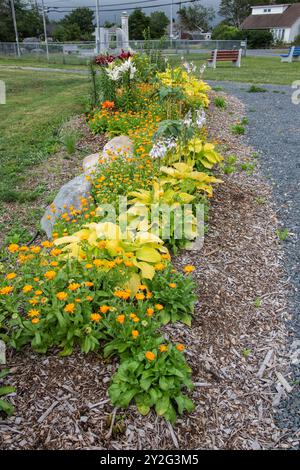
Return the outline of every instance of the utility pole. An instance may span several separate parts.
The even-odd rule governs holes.
[[[173,0],[171,0],[170,11],[170,38],[172,41],[173,37]]]
[[[45,43],[46,47],[47,61],[49,61],[49,52],[48,41],[46,25],[46,18],[45,13],[44,0],[41,0],[42,6],[43,23],[44,29],[44,35]]]
[[[96,0],[96,37],[96,51],[98,55],[100,52],[100,24],[99,7],[99,0]]]
[[[15,11],[14,0],[10,0],[12,13],[12,17],[14,26],[15,34],[17,49],[17,54],[19,58],[21,56],[19,42],[18,31],[17,27]]]

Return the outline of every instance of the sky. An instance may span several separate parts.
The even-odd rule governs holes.
[[[122,12],[125,11],[132,12],[134,7],[148,7],[143,10],[146,14],[150,14],[153,11],[164,11],[169,17],[171,6],[160,6],[162,5],[171,3],[171,0],[137,0],[134,4],[134,1],[126,0],[121,1],[119,0],[99,0],[100,6],[100,24],[102,25],[107,20],[113,22],[118,21]],[[72,7],[85,6],[93,6],[96,4],[96,0],[44,0],[45,7],[70,7],[64,10],[68,10]],[[213,6],[217,11],[220,0],[204,0],[200,3],[205,6]],[[49,18],[57,20],[63,17],[63,15],[68,13],[61,13],[49,12]],[[173,17],[175,17],[176,12],[179,8],[178,3],[176,6],[175,2],[179,2],[179,0],[174,0],[173,13]],[[116,10],[114,11],[104,11],[106,10]],[[147,8],[152,6],[156,8]],[[188,6],[189,2],[184,5]],[[41,0],[37,0],[38,4]]]

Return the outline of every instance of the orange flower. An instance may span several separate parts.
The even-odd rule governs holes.
[[[43,241],[41,244],[41,246],[45,248],[49,248],[53,246],[53,243],[48,241]]]
[[[146,359],[150,361],[153,361],[155,358],[156,357],[154,353],[150,351],[147,351],[145,354]]]
[[[144,291],[142,290],[147,290],[147,286],[142,284],[141,283],[138,287],[138,289]]]
[[[67,299],[68,295],[66,292],[60,292],[56,294],[57,299],[63,301]]]
[[[106,241],[102,240],[104,241],[100,241],[97,246],[100,248],[105,248],[106,246]]]
[[[139,336],[139,332],[136,330],[132,330],[132,334],[133,338],[137,338]]]
[[[6,286],[0,289],[0,295],[6,295],[10,294],[13,290],[13,287],[11,286]]]
[[[53,261],[49,264],[53,267],[57,267],[58,266],[58,262],[57,261]]]
[[[75,308],[75,304],[73,303],[69,303],[69,305],[68,303],[64,309],[65,312],[69,313],[73,313]]]
[[[31,252],[36,254],[40,253],[41,249],[39,246],[34,246],[31,248]]]
[[[12,272],[13,273],[9,273],[6,275],[6,279],[8,280],[11,280],[15,278],[17,276],[16,273]]]
[[[8,251],[12,253],[14,253],[18,251],[19,249],[19,245],[17,244],[10,244],[8,248]]]
[[[115,267],[115,262],[113,261],[108,261],[106,265],[110,270],[112,268]]]
[[[96,323],[100,321],[101,319],[101,315],[97,313],[94,313],[90,315],[90,317],[91,321],[96,322]]]
[[[119,315],[118,315],[116,319],[118,323],[123,324],[125,321],[125,315],[123,314]]]
[[[139,316],[138,318],[135,314],[134,317],[132,317],[133,322],[138,323],[139,321]]]
[[[87,281],[83,283],[85,284],[84,285],[87,287],[92,287],[93,286],[93,282]]]
[[[158,271],[163,270],[165,269],[165,265],[162,263],[157,263],[157,265],[156,263],[154,267],[156,271],[157,269]]]
[[[28,292],[32,291],[33,287],[33,286],[28,284],[24,286],[23,289],[22,289],[24,293],[28,293]]]
[[[130,296],[130,291],[128,290],[124,291],[118,290],[115,292],[114,291],[114,296],[118,297],[122,299],[127,300]]]
[[[135,296],[136,300],[143,300],[145,299],[145,295],[142,293],[137,293]]]
[[[30,299],[29,302],[32,306],[33,304],[33,306],[38,304],[39,303],[39,299],[36,297],[34,297]]]
[[[102,106],[103,109],[113,109],[115,105],[116,104],[112,101],[107,100],[103,102],[101,106]]]
[[[99,309],[100,309],[101,313],[105,314],[106,313],[110,310],[110,307],[106,305],[101,305]]]
[[[55,278],[56,274],[56,272],[54,271],[48,271],[43,275],[49,280],[51,280]]]
[[[184,270],[184,272],[188,274],[189,273],[193,272],[195,269],[196,268],[192,265],[186,265],[183,270]]]
[[[31,309],[30,311],[29,309],[28,316],[31,317],[38,317],[40,315],[40,311],[35,309]]]
[[[99,259],[95,259],[93,262],[93,264],[97,267],[103,266],[104,263],[103,260]]]
[[[177,286],[177,284],[175,283],[170,283],[169,286],[171,288],[176,288]]]
[[[181,352],[184,351],[185,347],[183,344],[180,343],[176,345],[176,349]]]
[[[155,307],[156,309],[160,311],[161,310],[165,307],[164,306],[160,304],[156,304]]]
[[[80,284],[78,283],[71,283],[70,285],[69,283],[68,289],[72,291],[74,291],[78,289],[79,287],[80,289]]]
[[[54,248],[54,249],[50,251],[52,252],[50,252],[52,256],[57,256],[61,254],[62,252],[62,250],[58,248]]]
[[[37,290],[36,292],[35,290],[35,295],[40,296],[38,295],[42,295],[43,291],[41,290]]]
[[[154,309],[152,308],[147,308],[146,315],[151,317],[154,313]]]
[[[32,318],[31,322],[32,324],[36,324],[39,323],[40,319],[39,321],[39,318],[35,317],[36,318]]]
[[[87,302],[88,301],[92,301],[93,300],[93,296],[89,295],[87,296],[86,297]]]
[[[148,299],[152,298],[153,295],[152,292],[148,291],[147,294],[146,298],[147,296],[147,300]]]
[[[85,265],[86,270],[87,269],[90,269],[94,266],[90,263],[89,263]]]

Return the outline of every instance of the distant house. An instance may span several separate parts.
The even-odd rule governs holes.
[[[300,33],[300,3],[293,4],[287,4],[252,6],[252,14],[246,18],[240,27],[245,30],[268,30],[272,33],[275,40],[281,41],[287,43],[292,43]]]

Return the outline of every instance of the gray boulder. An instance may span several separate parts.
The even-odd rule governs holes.
[[[70,181],[63,186],[61,188],[54,200],[52,205],[47,207],[44,215],[41,220],[41,227],[46,233],[48,238],[50,238],[52,234],[54,224],[57,219],[63,213],[68,210],[63,206],[71,207],[72,205],[75,209],[79,209],[81,206],[81,198],[87,198],[90,194],[92,185],[90,180],[87,180],[85,174],[81,174]],[[55,208],[55,214],[51,210],[51,206]]]

